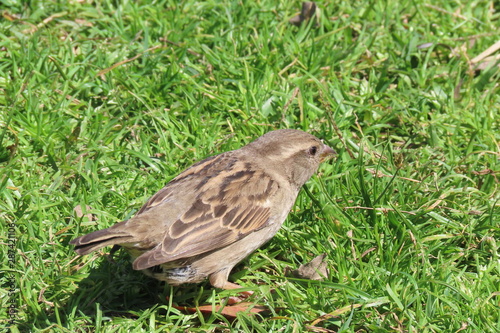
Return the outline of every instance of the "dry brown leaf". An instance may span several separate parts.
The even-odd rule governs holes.
[[[316,257],[308,263],[301,265],[298,269],[291,271],[292,275],[298,278],[305,279],[313,280],[322,281],[329,276],[329,271],[327,267],[327,263],[325,259],[327,255],[325,253]]]
[[[252,315],[263,312],[269,310],[264,306],[258,305],[248,302],[244,302],[229,306],[209,305],[204,305],[196,307],[176,306],[172,306],[181,311],[188,313],[193,313],[200,312],[205,315],[210,315],[216,312],[221,314],[229,319],[235,319],[238,312],[244,312],[250,315]]]
[[[474,63],[478,63],[485,59],[495,52],[500,49],[500,41],[498,41],[495,43],[487,49],[477,56],[472,59],[471,62]]]
[[[94,215],[90,213],[86,214],[84,214],[81,205],[77,205],[74,209],[74,211],[76,215],[78,218],[85,217],[90,221],[94,221],[95,219]],[[91,210],[92,209],[91,206],[87,205],[85,211],[87,212]]]
[[[317,25],[317,16],[316,14],[317,6],[315,2],[303,2],[302,4],[302,8],[301,13],[295,16],[289,20],[289,24],[290,23],[294,25],[299,26],[304,22],[308,22],[311,18],[315,17],[315,25]]]
[[[476,70],[484,70],[493,66],[500,67],[500,55],[491,55],[500,49],[500,41],[498,41],[470,61]]]

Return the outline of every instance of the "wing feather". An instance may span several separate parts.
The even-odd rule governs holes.
[[[144,269],[157,265],[176,260],[204,254],[226,246],[233,243],[273,222],[271,218],[271,199],[277,192],[280,186],[267,173],[252,167],[251,163],[245,163],[225,157],[224,154],[211,159],[206,163],[202,161],[178,176],[162,190],[150,199],[140,212],[154,213],[155,207],[160,206],[164,203],[169,204],[172,196],[181,195],[175,191],[186,186],[180,186],[176,190],[176,184],[190,182],[196,193],[190,205],[182,209],[173,222],[165,224],[166,228],[161,241],[156,247],[138,257],[134,262],[134,269]],[[210,172],[205,172],[207,168],[211,168]],[[220,167],[215,168],[214,163]],[[187,197],[190,193],[184,193]]]

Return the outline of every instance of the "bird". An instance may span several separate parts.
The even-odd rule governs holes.
[[[316,137],[304,131],[292,129],[281,129],[268,132],[243,147],[206,158],[183,171],[152,196],[131,219],[114,224],[110,227],[78,237],[70,241],[78,255],[84,255],[107,246],[122,247],[130,253],[133,269],[142,271],[149,276],[174,286],[190,283],[198,283],[208,279],[213,287],[223,289],[237,289],[240,285],[228,281],[229,274],[236,265],[273,237],[279,230],[293,206],[301,188],[317,170],[320,164],[335,155],[335,151]]]

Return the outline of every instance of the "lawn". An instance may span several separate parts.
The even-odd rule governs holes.
[[[500,6],[499,1],[318,1],[315,17],[297,26],[288,22],[302,9],[300,1],[38,1],[0,0],[0,209],[1,301],[0,326],[15,332],[500,332],[500,51]],[[74,238],[132,217],[146,200],[186,167],[208,156],[238,148],[270,130],[282,128],[301,129],[319,137],[338,152],[337,158],[322,165],[318,173],[306,184],[282,229],[273,239],[234,269],[229,279],[255,294],[247,301],[268,311],[253,316],[244,311],[229,319],[218,310],[201,312],[200,306],[221,306],[234,291],[215,290],[208,282],[172,288],[133,270],[124,251],[108,257],[110,247],[80,258],[68,243]],[[323,281],[294,278],[287,273],[325,252],[329,272]],[[180,307],[198,308],[193,314],[182,311]]]

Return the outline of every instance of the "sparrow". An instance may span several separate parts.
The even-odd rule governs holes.
[[[208,278],[211,285],[217,288],[228,289],[241,288],[236,284],[228,281],[229,274],[233,267],[269,240],[277,233],[292,207],[301,188],[317,170],[322,162],[336,153],[316,137],[300,130],[283,129],[268,132],[242,148],[206,158],[186,169],[150,198],[134,217],[105,229],[81,236],[70,241],[79,255],[84,255],[110,245],[123,247],[131,254],[133,269],[142,271],[147,275],[175,286],[187,283],[198,283]]]

